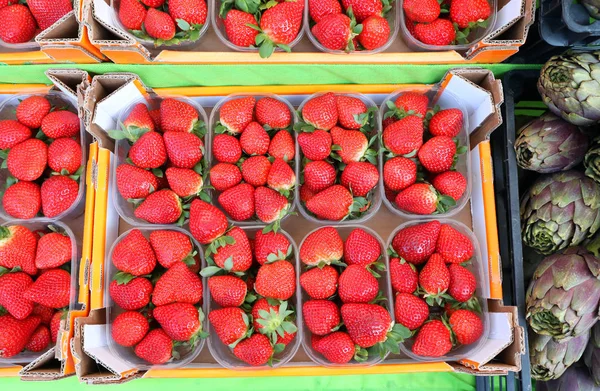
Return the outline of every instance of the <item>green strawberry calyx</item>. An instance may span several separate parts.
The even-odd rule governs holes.
[[[288,302],[283,300],[276,311],[272,307],[268,310],[259,310],[258,313],[260,318],[256,319],[257,323],[262,326],[258,331],[270,338],[271,342],[275,345],[278,337],[284,337],[285,333],[292,334],[298,331],[296,324],[289,319],[295,314],[294,308],[288,309]]]
[[[402,325],[397,323],[391,322],[390,326],[386,335],[386,339],[383,341],[378,343],[371,348],[369,348],[369,353],[376,353],[383,359],[390,352],[396,354],[400,354],[399,344],[405,340],[411,337],[413,333],[409,329]]]

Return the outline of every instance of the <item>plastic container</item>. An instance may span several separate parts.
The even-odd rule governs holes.
[[[118,344],[112,339],[112,324],[115,318],[121,313],[125,311],[117,307],[109,293],[110,291],[110,284],[118,271],[114,266],[112,262],[112,254],[117,244],[134,229],[139,229],[147,239],[152,231],[163,230],[175,231],[185,234],[190,239],[194,249],[197,251],[201,261],[201,268],[206,267],[202,248],[194,238],[185,230],[178,227],[164,226],[143,227],[133,228],[125,232],[118,237],[112,245],[105,262],[105,270],[104,274],[106,278],[104,282],[105,302],[107,327],[106,330],[106,337],[111,354],[128,363],[132,368],[136,368],[140,370],[159,369],[174,369],[182,367],[190,363],[198,356],[204,345],[204,338],[200,340],[193,350],[187,351],[182,347],[176,348],[181,355],[181,359],[174,359],[162,365],[152,365],[135,355],[133,348],[125,347]],[[206,279],[202,278],[203,296],[207,289]],[[204,298],[202,308],[206,316],[207,308],[206,301]],[[208,321],[206,318],[202,325],[202,329],[206,332]]]
[[[212,26],[220,40],[228,47],[233,50],[243,52],[258,52],[258,47],[244,47],[233,44],[228,38],[224,24],[223,19],[219,16],[219,12],[222,2],[221,0],[210,0],[212,9]],[[301,41],[305,30],[304,26],[302,26],[299,31],[296,37],[288,46],[293,50],[293,47]],[[285,52],[280,48],[275,45],[275,52]],[[309,5],[305,4],[305,10]],[[304,20],[303,25],[307,24]]]
[[[385,113],[389,110],[386,104],[389,101],[395,102],[398,97],[407,92],[416,92],[423,93],[429,97],[430,101],[429,107],[439,106],[441,110],[445,109],[454,108],[460,109],[463,114],[463,127],[459,134],[455,139],[458,139],[459,145],[467,147],[467,151],[459,156],[456,166],[456,171],[462,173],[467,180],[467,187],[463,195],[456,203],[456,205],[443,214],[431,215],[419,215],[406,212],[396,207],[385,195],[385,190],[383,182],[383,168],[387,159],[383,153],[380,173],[381,189],[381,197],[388,209],[397,215],[409,220],[420,219],[433,218],[437,216],[447,218],[455,215],[464,208],[470,198],[472,185],[471,172],[471,159],[469,158],[470,150],[468,124],[469,115],[468,112],[457,96],[450,92],[442,89],[439,85],[433,85],[427,90],[418,90],[404,89],[398,90],[387,96],[384,100],[380,108],[380,117],[384,118]]]
[[[379,291],[382,292],[387,301],[383,304],[393,303],[393,297],[390,279],[387,275],[389,274],[389,261],[384,241],[375,231],[365,226],[356,225],[332,225],[338,232],[344,241],[354,229],[360,228],[376,238],[380,245],[381,249],[381,262],[383,262],[386,268],[385,272],[378,271],[382,276],[378,278],[379,286]],[[319,365],[327,367],[362,367],[375,365],[381,363],[386,357],[382,358],[376,353],[370,354],[368,359],[364,362],[358,362],[353,360],[348,363],[344,364],[331,363],[324,357],[313,349],[311,341],[312,334],[303,321],[302,327],[303,331],[302,343],[304,350],[311,359],[313,361]],[[311,299],[298,282],[302,297],[302,304]],[[320,227],[307,234],[300,245],[300,248],[309,235],[324,227]],[[384,305],[390,314],[393,320],[393,309]],[[301,264],[303,274],[307,270],[306,266]]]
[[[118,213],[126,222],[132,225],[155,225],[144,220],[137,218],[134,214],[134,205],[122,197],[117,188],[116,170],[118,166],[125,164],[131,146],[128,141],[125,139],[115,141],[115,148],[116,164],[112,165],[111,182],[113,202]],[[166,98],[172,98],[186,103],[192,106],[197,110],[200,120],[207,124],[207,116],[205,110],[195,101],[185,97],[173,96],[162,96],[152,98],[148,100],[140,98],[132,102],[128,105],[119,113],[118,120],[118,128],[123,129],[122,124],[133,109],[135,105],[142,103],[146,104],[150,110],[158,109],[162,100]],[[208,132],[202,140],[205,147],[205,153],[202,160],[207,159],[209,140]]]
[[[302,332],[302,321],[300,293],[299,276],[300,264],[298,256],[298,248],[293,238],[285,231],[279,229],[278,233],[285,235],[289,241],[293,248],[294,255],[293,259],[296,275],[296,293],[287,301],[294,304],[296,313],[296,323],[298,330],[296,336],[286,347],[283,351],[275,355],[272,367],[267,365],[259,367],[255,366],[251,366],[237,358],[229,347],[223,344],[216,333],[212,329],[210,322],[207,322],[209,335],[208,340],[208,346],[211,354],[216,361],[222,366],[229,369],[238,370],[268,370],[280,367],[289,362],[296,354],[300,346],[303,337]],[[204,302],[207,303],[207,315],[211,310],[222,308],[212,300],[209,289],[206,289]],[[250,240],[254,238],[256,232],[263,229],[263,227],[253,226],[241,228],[246,232]]]
[[[76,238],[69,226],[62,222],[49,219],[38,219],[35,221],[11,220],[1,225],[6,226],[20,225],[25,227],[32,231],[42,230],[46,231],[50,225],[56,227],[58,232],[63,232],[67,234],[71,240],[72,250],[72,254],[70,266],[70,271],[71,279],[70,284],[71,288],[70,297],[69,311],[77,310],[77,299],[79,287],[79,262],[81,258],[81,245]],[[24,351],[10,358],[0,358],[0,365],[5,364],[18,364],[29,363],[35,360],[54,346],[50,343],[48,347],[41,352],[34,352]]]
[[[478,299],[480,303],[482,312],[480,317],[482,321],[484,330],[482,335],[478,341],[472,344],[459,346],[443,357],[424,357],[416,355],[412,351],[412,347],[415,337],[411,338],[399,345],[402,352],[411,358],[417,361],[434,362],[455,362],[473,355],[481,349],[488,338],[490,330],[489,316],[487,302],[482,293],[482,286],[486,284],[483,260],[481,253],[479,244],[473,232],[468,227],[461,223],[453,220],[441,219],[435,219],[441,223],[449,225],[468,237],[473,244],[474,250],[474,254],[469,265],[464,266],[473,273],[477,282],[477,288],[474,294]],[[432,220],[413,221],[407,222],[397,227],[391,234],[388,239],[386,248],[390,248],[394,238],[399,231],[405,228],[425,223]],[[391,285],[391,279],[388,272],[388,280]]]
[[[77,197],[71,206],[59,215],[49,219],[45,217],[35,217],[26,221],[39,221],[50,220],[54,221],[77,217],[83,213],[85,208],[85,200],[84,202],[87,155],[88,142],[87,144],[87,135],[83,121],[80,118],[80,142],[82,154],[81,167],[81,174],[79,180],[79,189]],[[45,94],[14,95],[3,101],[0,105],[0,120],[4,120],[9,119],[16,120],[16,108],[21,101],[31,96],[43,96],[47,98],[54,107],[66,107],[68,111],[78,113],[78,103],[62,92],[51,91]],[[7,178],[10,174],[7,168],[2,168],[0,171],[0,188],[5,189]],[[7,220],[14,220],[15,218],[7,214],[0,202],[0,219]],[[34,137],[36,130],[32,130]]]
[[[575,2],[568,0],[540,0],[539,19],[539,31],[542,38],[549,44],[553,46],[565,47],[576,45],[586,45],[596,43],[600,38],[600,22],[598,21],[590,24],[590,15],[581,2]]]
[[[351,52],[347,52],[343,50],[332,50],[323,46],[312,33],[311,29],[314,24],[310,17],[308,3],[306,6],[304,12],[304,29],[309,39],[316,48],[323,52],[331,54],[355,54],[364,55],[380,53],[388,49],[397,37],[400,27],[400,8],[398,6],[396,1],[391,1],[390,6],[392,7],[386,15],[386,20],[388,21],[390,29],[390,35],[386,43],[382,46],[373,50],[356,50]]]
[[[380,175],[380,179],[378,184],[370,193],[370,197],[371,205],[368,211],[364,213],[358,218],[353,219],[349,218],[342,221],[322,220],[312,216],[302,203],[299,196],[299,189],[301,182],[296,188],[296,197],[297,207],[303,217],[311,222],[319,224],[348,225],[356,225],[365,222],[374,216],[380,208],[383,191],[383,184],[381,174],[383,165],[382,154],[378,152],[377,164]],[[368,108],[377,106],[373,100],[364,94],[329,91],[323,91],[308,96],[299,106],[297,112],[301,113],[303,107],[307,102],[316,97],[332,92],[337,95],[343,95],[360,99]],[[381,133],[381,118],[377,112],[375,115],[375,128],[370,137]],[[380,151],[380,138],[378,138],[370,148],[376,151]],[[300,162],[303,161],[303,155],[301,150],[298,145],[296,133],[297,156]],[[296,176],[299,180],[304,167],[297,166]],[[339,179],[335,181],[339,184]],[[341,174],[338,173],[338,179]]]
[[[209,143],[207,144],[208,170],[215,164],[219,163],[213,159],[212,148],[212,142],[215,136],[215,128],[220,119],[220,109],[222,105],[228,101],[235,99],[251,96],[255,97],[257,101],[262,98],[268,97],[276,99],[286,104],[289,109],[292,116],[292,126],[298,121],[296,112],[291,104],[286,100],[278,95],[266,93],[242,93],[238,94],[232,94],[220,100],[214,107],[211,112],[209,122]],[[260,225],[266,224],[255,217],[251,219],[243,221],[234,220],[230,216],[219,204],[218,199],[219,192],[215,190],[209,190],[214,205],[223,210],[228,220],[231,223],[241,227],[246,227]],[[297,179],[299,178],[298,174],[299,158],[299,149],[298,144],[295,139],[295,160],[288,162],[293,164],[292,169],[294,169]],[[295,185],[295,190],[289,194],[291,198],[288,198],[290,205],[289,213],[283,217],[281,221],[285,220],[295,208],[295,200],[298,196]],[[243,151],[241,156],[247,156]]]
[[[402,9],[403,5],[403,0],[399,0],[398,6],[400,9],[400,23],[403,40],[412,51],[467,51],[478,43],[495,29],[495,25],[497,14],[497,0],[488,0],[492,11],[489,18],[487,27],[484,29],[479,28],[471,32],[469,36],[469,43],[465,44],[445,45],[432,45],[426,44],[416,39],[408,30],[404,13]]]

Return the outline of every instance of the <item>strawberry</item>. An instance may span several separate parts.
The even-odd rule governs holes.
[[[458,309],[450,316],[448,323],[456,337],[457,342],[464,345],[475,343],[482,336],[484,327],[480,318],[474,313],[468,310]]]
[[[37,95],[33,95],[21,101],[17,107],[16,112],[16,117],[19,122],[29,128],[34,129],[40,128],[44,117],[50,112],[52,107],[49,101],[45,97]]]
[[[228,307],[226,308],[212,310],[208,315],[209,320],[214,330],[219,338],[224,344],[229,346],[235,343],[245,337],[248,331],[249,325],[248,317],[241,308],[233,307]]]
[[[429,122],[429,132],[434,136],[439,136],[456,137],[460,132],[463,126],[463,112],[459,109],[453,108],[442,110],[433,115]]]
[[[356,18],[357,22],[362,23],[364,20],[373,15],[381,15],[383,12],[383,4],[381,0],[342,0],[343,7],[347,10],[351,7],[352,11]]]
[[[170,268],[178,263],[182,262],[188,265],[192,263],[193,253],[193,247],[189,238],[186,234],[172,230],[156,230],[151,232],[149,237],[150,243],[155,253],[158,263],[165,268]]]
[[[392,154],[397,155],[414,156],[423,144],[423,133],[424,131],[422,119],[414,115],[408,115],[385,128],[383,132],[383,143],[385,148],[389,150]]]
[[[26,273],[33,276],[38,273],[35,265],[35,255],[37,244],[38,236],[25,227],[18,225],[0,227],[0,266],[10,270],[17,267]]]
[[[281,260],[271,263],[266,263],[259,268],[254,287],[256,292],[261,296],[280,300],[288,300],[295,292],[296,288],[295,273],[294,266],[289,262],[285,260]]]
[[[163,131],[161,127],[161,120],[160,107],[159,109],[149,110],[149,115],[151,119],[154,126],[155,131],[159,132]]]
[[[137,199],[146,198],[149,194],[158,189],[158,181],[156,176],[150,171],[128,164],[122,164],[117,167],[116,172],[117,189],[123,198],[128,199]]]
[[[491,12],[491,7],[487,0],[459,0],[455,2],[453,0],[450,6],[450,19],[453,23],[457,23],[459,29],[465,29],[469,27],[471,23],[479,23],[489,19]]]
[[[319,335],[312,334],[311,337],[311,346],[315,351],[319,352],[319,348],[318,346],[319,342],[324,338],[321,336],[317,336]]]
[[[300,277],[300,283],[303,288],[310,297],[312,299],[326,299],[334,295],[337,290],[339,276],[337,270],[331,266],[327,265],[322,268],[313,268],[303,273]]]
[[[150,8],[147,13],[144,22],[144,26],[145,30],[150,37],[158,40],[167,41],[175,37],[176,29],[175,22],[168,13],[163,12],[153,8]]]
[[[224,103],[222,105],[219,110],[220,124],[225,130],[233,134],[237,134],[242,133],[249,123],[253,121],[254,114],[253,116],[256,99],[252,96],[246,96],[248,97],[237,98],[228,100]],[[217,126],[217,130],[219,130],[219,126]]]
[[[356,228],[349,234],[344,244],[344,260],[349,265],[354,265],[367,266],[377,261],[381,255],[381,246],[377,239],[367,232],[360,228]]]
[[[255,234],[254,248],[255,260],[261,265],[262,265],[269,261],[279,260],[284,259],[291,254],[292,248],[290,242],[284,234],[272,232],[264,233],[260,230]]]
[[[154,224],[172,224],[177,222],[182,216],[182,208],[181,199],[172,190],[163,189],[150,194],[134,211],[135,217]]]
[[[48,307],[38,304],[34,304],[33,310],[31,314],[32,315],[40,317],[41,321],[41,324],[48,325],[50,325],[50,323],[54,315],[55,311],[53,308]]]
[[[242,153],[241,145],[237,138],[230,135],[223,134],[219,134],[214,137],[213,142],[212,153],[215,158],[218,162],[229,163],[235,164],[240,160]]]
[[[43,183],[41,187],[42,210],[44,215],[49,218],[56,217],[70,208],[76,200],[79,192],[79,184],[74,180],[66,176],[59,175],[57,176],[52,176]]]
[[[341,310],[342,319],[347,330],[354,343],[361,347],[366,348],[373,346],[377,346],[380,352],[390,350],[394,352],[399,352],[398,343],[405,337],[410,336],[410,331],[400,325],[393,326],[393,322],[389,312],[385,308],[375,304],[361,304],[350,303],[342,305]]]
[[[255,41],[258,31],[248,26],[249,25],[256,25],[258,24],[254,15],[249,13],[234,9],[232,9],[227,12],[226,16],[223,20],[228,40],[234,45],[242,47],[250,47],[255,45]]]
[[[134,351],[136,355],[151,364],[158,365],[163,364],[171,360],[173,347],[173,342],[169,336],[161,329],[154,329],[149,332],[139,344],[135,347]]]
[[[467,261],[473,257],[474,253],[474,249],[473,244],[469,238],[451,226],[446,224],[442,224],[436,246],[436,250],[443,258],[445,262],[459,264]]]
[[[251,122],[244,130],[240,138],[240,144],[244,152],[248,155],[263,155],[267,153],[270,142],[270,137],[264,128],[257,122]]]
[[[204,124],[199,118],[198,112],[194,107],[187,103],[173,98],[168,98],[161,101],[160,108],[161,128],[163,132],[182,132],[189,133],[199,130]],[[169,12],[172,11],[170,3],[169,5]]]
[[[451,297],[460,302],[467,302],[473,295],[476,289],[476,280],[473,274],[466,268],[457,264],[450,264],[448,268],[450,276],[450,281],[448,291]]]
[[[281,159],[287,162],[293,160],[295,156],[295,144],[293,139],[291,135],[288,131],[284,130],[279,130],[273,137],[270,143],[268,153],[271,157]]]
[[[265,185],[267,181],[269,171],[271,168],[271,164],[268,158],[264,156],[252,156],[242,162],[241,167],[241,171],[244,181],[253,186],[257,187]]]
[[[412,349],[413,353],[419,356],[432,357],[441,357],[447,354],[452,348],[451,336],[449,331],[442,321],[438,320],[433,320],[424,324],[416,336]]]
[[[225,211],[231,218],[232,220],[241,221],[247,220],[253,217],[255,213],[255,205],[254,188],[249,184],[245,183],[241,183],[221,193],[218,197],[218,202]]]
[[[242,179],[242,175],[239,169],[236,165],[229,163],[219,163],[210,168],[210,184],[218,191],[223,191],[228,189],[240,183]]]
[[[425,298],[427,298],[429,303],[440,302],[440,296],[445,293],[449,286],[450,282],[450,274],[448,269],[444,262],[443,258],[438,254],[433,254],[429,259],[419,274],[419,284],[425,293]]]
[[[317,129],[312,132],[302,132],[298,134],[297,139],[303,154],[307,159],[315,161],[324,160],[328,158],[330,153],[331,153],[332,139],[331,135],[327,132],[319,129]]]
[[[190,209],[190,222],[189,220],[190,231],[193,237],[201,244],[208,244],[224,234],[228,225],[226,217],[218,208],[206,202],[199,199],[193,199]]]
[[[266,364],[270,361],[274,351],[270,341],[267,337],[261,334],[252,334],[248,339],[243,340],[234,347],[233,352],[235,356],[244,362],[252,366],[261,366]]]
[[[344,187],[340,185],[334,185],[316,194],[306,204],[306,208],[318,218],[324,220],[341,221],[355,211],[355,203],[351,193]]]
[[[353,50],[352,39],[354,34],[352,24],[355,23],[348,16],[341,14],[332,14],[324,16],[317,24],[313,26],[311,31],[314,37],[326,48],[332,50],[342,50],[349,51]],[[332,126],[336,125],[334,122]],[[323,128],[318,126],[314,127]],[[331,127],[324,129],[327,130]]]
[[[82,157],[80,144],[76,141],[70,138],[60,138],[53,141],[48,148],[48,165],[53,171],[67,175],[72,175],[78,170],[81,165],[81,161]]]
[[[167,0],[138,0],[140,1],[145,5],[148,7],[154,8],[158,8],[162,6],[165,2]]]
[[[53,24],[74,9],[71,0],[28,0],[27,4],[37,23],[41,30],[44,30],[53,25]]]
[[[313,197],[316,193],[309,189],[308,186],[300,186],[299,191],[300,200],[305,203]]]
[[[68,262],[70,262],[72,258],[72,245],[70,237],[68,235],[56,232],[52,232],[43,236],[38,240],[36,256],[35,262],[38,269],[46,269],[57,268]]]
[[[127,138],[133,141],[137,140],[143,133],[155,131],[155,125],[150,115],[146,104],[142,103],[136,104],[123,122],[123,131]]]
[[[316,129],[329,130],[337,124],[338,120],[338,114],[336,100],[336,96],[332,93],[327,93],[313,98],[304,104],[301,112],[304,122]]]
[[[423,145],[418,152],[418,157],[421,164],[425,169],[432,173],[439,173],[447,171],[451,169],[454,163],[454,158],[457,152],[457,148],[453,139],[447,136],[435,136],[423,144]]]
[[[424,263],[436,250],[436,244],[440,233],[441,225],[439,221],[436,220],[429,222],[407,227],[397,232],[392,241],[392,248],[399,256],[408,262],[418,265]]]
[[[247,285],[242,279],[229,275],[225,275],[221,276],[213,276],[208,279],[208,287],[213,300],[222,307],[239,307],[244,303],[247,292]]]
[[[348,164],[351,162],[356,162],[361,160],[367,151],[368,147],[368,141],[365,135],[361,132],[357,130],[346,130],[336,126],[330,130],[333,142],[336,147],[335,152],[341,159],[344,164]]]
[[[424,300],[410,293],[398,293],[395,298],[395,321],[411,330],[414,330],[420,327],[429,318],[429,306]]]
[[[384,194],[386,198],[389,202],[393,204],[398,193],[390,189],[386,186],[384,186]]]
[[[338,261],[344,256],[344,244],[337,230],[333,227],[323,227],[311,233],[304,239],[300,248],[300,259],[305,265],[314,266],[328,265]]]
[[[417,290],[418,284],[418,274],[415,268],[411,263],[407,262],[403,259],[395,258],[391,258],[389,262],[390,264],[390,278],[392,287],[395,292],[404,293],[413,293]]]
[[[36,329],[32,335],[29,341],[25,347],[25,351],[26,350],[33,352],[42,352],[47,348],[51,341],[51,337],[50,332],[47,326],[40,325]]]
[[[414,30],[415,31],[414,35],[416,39],[428,45],[441,46],[452,44],[456,38],[456,32],[452,23],[446,19],[437,19],[432,22],[427,24],[416,24]]]
[[[202,311],[198,309],[191,304],[187,303],[173,303],[156,307],[153,311],[153,316],[170,338],[176,341],[185,342],[189,341],[190,345],[194,346],[198,338],[203,338],[204,334],[202,327],[202,321],[204,317]]]
[[[293,42],[301,29],[304,9],[304,1],[288,1],[276,4],[272,7],[263,12],[259,22],[261,31],[257,38],[264,38],[259,45],[260,45],[259,53],[262,58],[268,58],[273,52],[276,46],[288,52],[290,51],[289,44]]]
[[[143,235],[141,231],[137,229],[133,229],[115,245],[112,255],[112,261],[115,267],[122,272],[131,274],[135,276],[139,276],[149,274],[153,271],[156,264],[156,259],[155,254],[148,240]]]
[[[169,167],[165,172],[170,187],[179,197],[184,198],[190,197],[199,194],[203,188],[203,183],[202,176],[200,175],[192,169],[184,168]]]
[[[9,358],[18,354],[23,350],[40,323],[40,318],[36,316],[32,316],[22,320],[18,320],[8,314],[0,316],[0,358]],[[2,9],[10,8],[11,7],[6,7]]]
[[[200,162],[204,154],[204,145],[202,141],[199,137],[192,133],[178,132],[171,131],[163,134],[165,147],[170,161],[173,166],[181,168],[188,168],[190,169]]]
[[[308,5],[310,17],[315,23],[319,23],[325,16],[333,14],[342,14],[341,6],[338,0],[328,0],[324,1],[320,0],[309,0]]]
[[[110,296],[117,305],[123,309],[129,311],[139,310],[146,306],[150,301],[150,297],[153,291],[152,283],[147,278],[139,277],[129,280],[129,278],[121,278],[122,275],[117,274],[116,278],[111,283],[109,287]]]
[[[22,181],[33,181],[37,179],[42,175],[47,163],[47,147],[45,143],[38,139],[28,139],[16,145],[9,150],[5,163],[12,176]]]
[[[377,15],[370,16],[362,22],[363,29],[357,38],[364,49],[369,50],[374,50],[385,45],[390,38],[390,27],[388,22],[384,17]]]
[[[396,192],[403,190],[415,183],[417,179],[417,165],[413,160],[403,157],[393,157],[393,158],[385,162],[383,172],[383,178],[385,186],[389,189]]]
[[[32,137],[32,133],[30,129],[26,126],[14,120],[2,120],[0,123],[0,150],[9,149],[26,140]]]
[[[338,114],[338,121],[343,128],[348,129],[359,129],[366,124],[368,118],[366,105],[359,98],[343,95],[336,95],[336,102]]]
[[[66,110],[60,110],[51,112],[43,118],[41,126],[42,131],[48,138],[55,139],[63,137],[74,137],[79,135],[81,122],[78,115]]]
[[[363,197],[367,196],[368,193],[375,188],[379,181],[379,173],[376,166],[368,162],[350,162],[345,168],[342,174],[340,183],[351,191],[354,196]]]
[[[456,202],[461,198],[465,191],[467,186],[467,181],[465,177],[460,172],[454,171],[447,171],[438,175],[433,178],[432,183],[435,189],[443,195],[452,197]]]
[[[379,284],[376,278],[362,265],[349,265],[341,274],[338,281],[339,285],[338,292],[340,298],[343,303],[368,303],[376,298],[379,290]]]
[[[217,249],[214,255],[214,261],[217,266],[232,272],[243,272],[249,269],[252,264],[252,253],[248,239],[245,231],[238,227],[234,227],[228,232],[228,236],[233,239],[233,243],[226,245]],[[226,263],[228,263],[231,262],[231,267],[227,267]]]
[[[267,335],[275,345],[281,343],[286,345],[294,339],[297,332],[297,328],[294,322],[290,320],[294,313],[293,309],[288,309],[288,302],[284,301],[280,303],[276,300],[272,299],[259,298],[254,304],[251,312],[253,320],[253,325],[256,330],[263,334]],[[272,306],[270,303],[274,303]]]
[[[34,38],[37,28],[36,23],[29,9],[25,6],[21,4],[15,4],[4,7],[0,9],[0,18],[3,22],[0,26],[0,39],[6,43],[13,44],[24,43],[30,41]]]
[[[287,215],[291,206],[287,198],[276,191],[266,187],[257,187],[254,193],[255,201],[255,212],[258,219],[267,224],[274,223],[272,229],[276,231],[279,229],[281,219]]]
[[[121,346],[131,347],[139,343],[145,337],[149,330],[149,322],[141,313],[134,311],[129,311],[120,314],[114,319],[111,325],[111,334],[114,341]]]
[[[137,0],[121,0],[120,6],[118,12],[119,19],[125,28],[132,30],[142,30],[142,26],[146,17],[147,12],[145,7]]]
[[[423,215],[432,214],[439,211],[444,211],[445,204],[440,201],[437,193],[433,187],[426,183],[415,183],[402,191],[395,197],[395,203],[398,208],[408,213]]]
[[[385,118],[382,122],[382,129],[384,129],[388,127],[390,125],[396,122],[397,122],[398,119],[392,116],[391,117]]]
[[[60,269],[49,269],[39,276],[34,283],[27,288],[23,294],[24,299],[53,308],[60,308],[68,306],[70,301],[71,285],[71,275],[67,271]]]
[[[421,93],[413,92],[407,92],[402,94],[395,100],[394,105],[396,108],[400,110],[401,114],[406,115],[406,114],[418,116],[422,118],[425,118],[429,103],[429,98],[425,95]]]
[[[255,111],[256,119],[261,125],[266,126],[272,129],[283,129],[289,127],[292,119],[289,107],[283,102],[277,99],[270,97],[265,97],[257,100]]]
[[[67,311],[56,311],[51,319],[49,326],[50,327],[51,339],[52,343],[55,343],[57,341],[58,335],[60,331],[62,326],[61,324],[63,319],[66,315]]]
[[[162,306],[173,303],[186,303],[195,304],[201,301],[203,292],[202,281],[198,275],[189,270],[186,264],[179,262],[167,270],[156,282],[152,296],[152,303],[156,306]]]
[[[149,169],[157,168],[165,164],[167,157],[167,152],[163,138],[161,134],[157,132],[147,132],[140,137],[129,150],[129,157],[133,163],[140,168]]]
[[[206,23],[208,11],[207,5],[205,0],[169,0],[168,7],[170,16],[176,21],[183,20],[191,25],[203,25]]]
[[[21,181],[14,184],[7,188],[2,199],[2,204],[5,212],[12,217],[20,219],[30,219],[35,217],[41,209],[41,197],[40,186],[34,182]]]
[[[11,315],[17,319],[21,320],[26,318],[31,315],[35,305],[30,301],[23,298],[24,293],[33,283],[32,278],[27,274],[23,272],[13,272],[11,273],[7,273],[0,276],[0,305]]]
[[[269,171],[267,179],[267,185],[271,188],[278,191],[284,195],[289,195],[289,191],[293,188],[296,182],[296,177],[294,172],[292,168],[282,159],[276,158],[273,162]]]
[[[340,313],[338,307],[334,302],[327,300],[310,300],[303,303],[302,313],[305,325],[307,326],[311,333],[322,336],[326,335],[333,331],[336,331],[340,323]]]
[[[405,14],[405,17],[414,22],[424,23],[428,23],[432,22],[438,18],[440,14],[441,10],[440,4],[435,0],[426,0],[422,1],[416,0],[407,0],[403,2],[403,10]]]
[[[353,358],[359,361],[363,361],[367,358],[362,358],[358,356],[354,343],[347,333],[336,331],[320,339],[316,345],[316,350],[323,355],[326,359],[332,363],[343,364],[350,362]]]
[[[316,193],[317,193],[330,187],[335,183],[336,175],[336,171],[333,165],[325,161],[313,161],[305,165],[304,170],[304,186]]]

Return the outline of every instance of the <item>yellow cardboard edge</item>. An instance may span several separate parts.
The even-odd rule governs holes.
[[[166,88],[156,88],[152,90],[160,95],[208,96],[224,96],[235,93],[266,93],[294,95],[305,94],[310,94],[322,91],[353,92],[357,92],[365,94],[387,94],[401,88],[416,88],[423,87],[423,84],[407,84],[389,85],[391,84],[369,85],[301,85],[279,86],[237,86],[215,87],[188,87]]]
[[[95,163],[91,163],[95,166],[95,176],[93,185],[96,193],[96,198],[94,206],[94,212],[93,231],[100,234],[94,235],[94,239],[92,251],[92,272],[90,286],[91,290],[90,305],[90,310],[104,308],[104,290],[103,273],[106,238],[104,234],[99,233],[106,233],[106,223],[108,196],[108,183],[110,164],[110,151],[102,148],[97,148],[97,159]]]
[[[86,176],[86,186],[87,190],[85,204],[85,211],[92,211],[92,213],[86,213],[84,219],[83,243],[82,248],[82,262],[80,267],[79,284],[79,303],[85,303],[87,308],[89,308],[89,298],[90,294],[89,283],[89,278],[91,262],[92,258],[94,221],[94,212],[95,198],[96,194],[94,190],[93,178],[95,169],[95,161],[97,161],[98,147],[97,143],[91,143],[89,149],[89,158],[87,163]]]
[[[0,94],[19,94],[42,93],[47,93],[52,87],[52,86],[41,84],[0,84]]]

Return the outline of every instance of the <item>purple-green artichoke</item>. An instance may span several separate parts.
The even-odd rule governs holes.
[[[600,260],[584,248],[580,247],[566,249],[563,254],[556,254],[546,257],[540,264],[535,272],[528,288],[526,300],[526,318],[533,331],[539,334],[553,337],[555,341],[566,341],[584,334],[595,324],[599,316],[600,292]]]
[[[600,385],[600,321],[592,327],[590,335],[590,339],[586,350],[584,354],[584,361],[590,372],[592,378],[596,385]]]
[[[596,386],[584,367],[578,366],[572,366],[566,370],[566,372],[558,379],[546,382],[540,381],[536,383],[536,391],[600,391],[600,387]]]
[[[586,153],[584,159],[585,175],[600,183],[600,137],[597,137],[592,141],[588,151]]]
[[[559,378],[566,370],[569,367],[580,359],[586,348],[590,335],[589,331],[566,342],[560,343],[553,340],[551,336],[541,335],[531,332],[529,334],[529,348],[532,378],[545,381]]]
[[[569,247],[579,245],[586,239],[594,235],[600,227],[600,186],[581,172],[571,170],[562,172],[540,176],[525,193],[522,198],[520,207],[522,235],[523,242],[540,253],[548,255]]]

